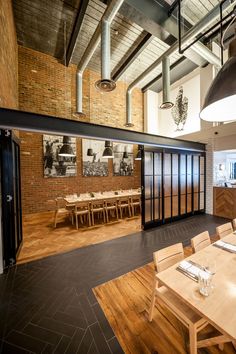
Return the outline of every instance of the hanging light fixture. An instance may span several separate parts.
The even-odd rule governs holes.
[[[92,148],[88,148],[87,151],[87,156],[93,156],[94,155],[93,150]]]
[[[124,159],[128,158],[128,152],[126,151],[123,152],[123,157]]]
[[[110,141],[105,141],[105,148],[103,152],[102,158],[114,158],[113,153],[112,142]]]
[[[141,152],[142,148],[142,145],[138,145],[138,149],[137,156],[136,154],[135,160],[141,160],[142,158],[142,150]]]
[[[71,137],[67,136],[63,136],[63,144],[60,150],[58,155],[60,156],[67,157],[72,157],[76,156],[71,145]]]
[[[220,122],[231,121],[236,120],[236,82],[235,78],[236,72],[236,39],[231,41],[229,48],[229,58],[223,66],[213,81],[210,87],[206,96],[205,100],[200,116],[201,119],[212,122]],[[223,45],[223,39],[222,41],[222,47]],[[233,19],[235,19],[235,14]],[[224,34],[222,38],[224,38]]]

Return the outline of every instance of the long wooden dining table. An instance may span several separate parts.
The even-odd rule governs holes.
[[[233,340],[235,346],[236,334],[236,317],[235,313],[236,307],[236,253],[232,253],[217,247],[213,244],[185,259],[186,261],[191,260],[203,266],[207,259],[210,261],[214,260],[216,265],[216,272],[213,278],[214,287],[210,295],[206,297],[200,294],[199,289],[199,284],[182,273],[177,270],[177,264],[155,275],[156,276],[160,284],[165,286],[183,301],[192,308],[199,314],[206,319],[217,329],[223,334]],[[236,245],[236,234],[231,233],[222,239],[224,241]]]
[[[122,198],[125,197],[140,196],[141,194],[140,192],[129,190],[131,191],[126,191],[117,193],[113,192],[96,193],[95,192],[93,197],[90,195],[85,196],[65,197],[64,200],[65,200],[67,204],[73,204],[81,202],[88,202],[104,200],[118,199],[122,197]]]

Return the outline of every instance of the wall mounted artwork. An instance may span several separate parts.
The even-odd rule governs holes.
[[[44,176],[45,178],[56,177],[68,177],[77,175],[76,156],[76,138],[65,136],[43,135],[43,164]]]
[[[114,155],[113,164],[113,175],[116,176],[132,176],[133,174],[134,165],[133,152],[133,145],[129,144],[115,143],[113,143],[113,151]]]
[[[83,176],[89,177],[94,176],[108,176],[108,159],[102,157],[104,149],[104,145],[105,143],[104,141],[88,139],[82,139],[82,160]]]
[[[188,99],[185,95],[184,97],[183,88],[183,86],[180,86],[179,89],[176,99],[175,104],[171,110],[171,113],[176,126],[176,131],[179,131],[184,130],[184,126],[185,126],[188,114]]]

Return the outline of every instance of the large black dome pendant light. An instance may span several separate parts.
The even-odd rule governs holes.
[[[110,141],[105,141],[105,148],[103,152],[102,158],[108,158],[113,159],[114,157],[113,153],[112,142]]]
[[[200,116],[201,119],[211,122],[223,122],[236,120],[236,38],[229,45],[229,58],[223,66],[213,81],[206,96],[205,100]]]
[[[71,145],[71,138],[68,136],[63,136],[63,144],[60,150],[58,155],[60,156],[67,157],[74,157],[76,156]]]

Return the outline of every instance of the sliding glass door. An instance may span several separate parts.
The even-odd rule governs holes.
[[[144,229],[169,222],[191,215],[205,211],[205,153],[201,153],[190,151],[176,151],[165,149],[152,150],[149,148],[145,148],[142,166],[143,205],[142,225]]]

